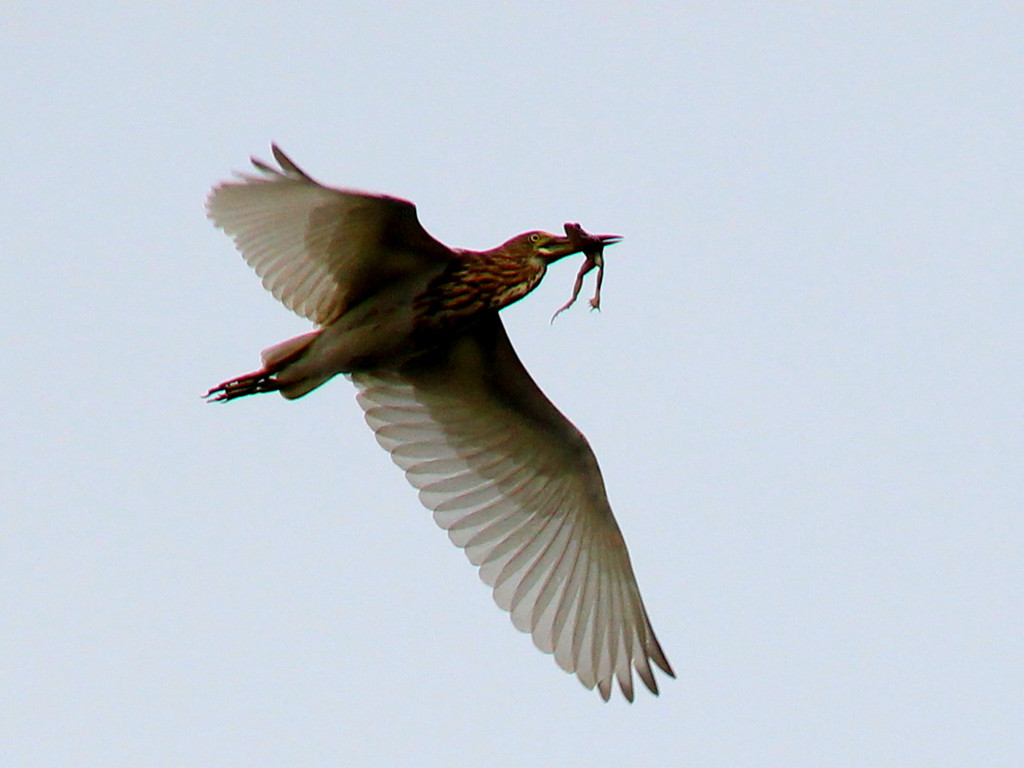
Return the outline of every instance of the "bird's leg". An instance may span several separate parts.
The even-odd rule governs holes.
[[[209,402],[226,402],[241,397],[260,393],[276,391],[280,388],[273,376],[273,372],[262,369],[224,382],[209,390],[204,396]]]
[[[311,343],[320,334],[317,330],[286,341],[269,348],[262,353],[263,369],[223,382],[210,390],[203,396],[212,402],[224,402],[250,395],[268,392],[278,391],[282,388],[275,376],[303,356]]]

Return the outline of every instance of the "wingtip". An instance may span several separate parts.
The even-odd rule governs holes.
[[[272,143],[271,148],[274,157],[286,175],[297,176],[307,180],[311,178],[290,159],[290,158],[276,143]]]
[[[280,148],[276,142],[272,142],[271,147],[272,154],[279,167],[278,169],[254,155],[250,155],[250,161],[253,166],[260,171],[275,176],[289,176],[293,177],[297,176],[304,179],[311,178],[295,164]]]
[[[261,159],[251,154],[250,159],[251,164],[258,170],[264,173],[276,175],[280,175],[280,172]],[[245,178],[244,174],[242,178]]]
[[[628,703],[633,703],[635,694],[631,674],[618,677],[619,688],[623,696]]]
[[[655,639],[656,653],[649,653],[650,659],[666,674],[672,678],[676,678],[676,675],[672,667],[657,641]]]

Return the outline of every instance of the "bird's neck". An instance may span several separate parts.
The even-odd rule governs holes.
[[[508,254],[499,249],[484,252],[459,251],[443,272],[431,281],[426,290],[415,301],[418,318],[431,325],[446,325],[470,318],[480,312],[501,309],[524,297],[538,285],[546,272],[547,265],[542,259],[534,257],[528,258]]]

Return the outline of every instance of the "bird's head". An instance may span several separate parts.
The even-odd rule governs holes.
[[[584,246],[580,239],[557,235],[543,231],[531,231],[517,236],[506,242],[501,248],[509,255],[514,255],[526,259],[533,257],[541,258],[546,264],[550,264],[564,257],[582,251]],[[601,245],[610,245],[620,241],[622,237],[615,235],[588,236],[595,240],[599,240]]]

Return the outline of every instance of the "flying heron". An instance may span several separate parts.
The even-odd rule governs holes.
[[[607,701],[614,678],[626,699],[633,701],[633,669],[653,693],[659,692],[650,661],[674,677],[647,617],[623,537],[610,509],[597,461],[586,439],[544,395],[516,356],[498,312],[536,288],[551,263],[580,251],[587,257],[572,292],[575,300],[586,271],[603,267],[602,248],[622,239],[612,235],[591,235],[575,224],[565,224],[565,237],[537,230],[521,234],[486,252],[449,248],[423,230],[412,203],[397,198],[323,186],[305,173],[276,146],[271,147],[279,169],[253,158],[258,174],[215,185],[206,204],[209,218],[230,237],[266,287],[285,306],[313,322],[317,329],[264,350],[261,370],[223,382],[206,393],[211,400],[228,401],[251,394],[276,391],[290,399],[301,397],[342,372],[355,383],[367,423],[454,543],[463,549],[517,628],[532,634],[535,644]]]

